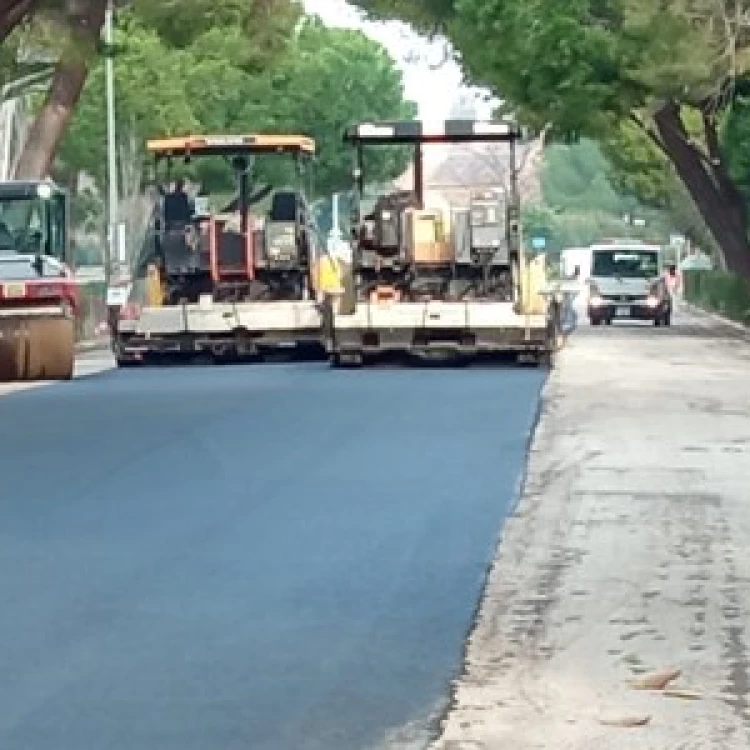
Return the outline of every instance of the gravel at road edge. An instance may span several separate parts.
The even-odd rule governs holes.
[[[731,750],[750,747],[750,619],[750,515],[747,511],[750,448],[750,347],[717,331],[706,318],[684,313],[673,329],[629,328],[583,329],[570,341],[547,385],[542,416],[532,444],[525,487],[516,513],[506,524],[475,628],[468,642],[465,671],[454,687],[454,701],[433,750],[553,750],[632,749]],[[683,672],[672,686],[695,691],[693,699],[633,688],[632,681],[668,667]]]

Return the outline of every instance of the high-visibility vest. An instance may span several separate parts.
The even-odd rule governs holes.
[[[343,286],[342,272],[341,265],[335,257],[324,252],[319,258],[317,262],[316,287],[317,291],[328,294],[341,293]]]
[[[164,291],[158,267],[154,264],[149,264],[146,275],[146,302],[147,306],[156,307],[162,306],[164,302]]]

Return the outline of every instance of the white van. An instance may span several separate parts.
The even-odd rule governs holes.
[[[610,324],[617,319],[653,321],[654,325],[671,325],[672,299],[663,277],[663,251],[661,246],[631,239],[591,245],[591,270],[588,282],[588,316],[592,325]]]

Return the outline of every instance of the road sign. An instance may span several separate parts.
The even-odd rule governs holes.
[[[546,238],[543,236],[535,236],[531,238],[531,245],[534,250],[544,250],[546,247]]]

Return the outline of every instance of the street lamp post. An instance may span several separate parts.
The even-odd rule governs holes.
[[[119,243],[118,220],[118,192],[115,117],[114,80],[114,72],[112,55],[114,0],[107,0],[104,29],[107,52],[105,60],[107,126],[108,172],[108,239],[106,247],[104,269],[106,287],[110,286],[113,260],[119,257],[118,248]]]

